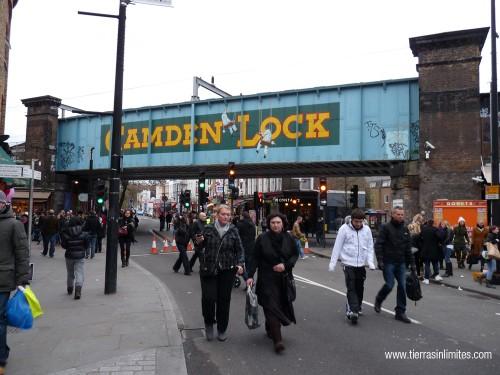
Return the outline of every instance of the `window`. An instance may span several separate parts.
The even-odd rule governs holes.
[[[391,181],[389,180],[386,180],[382,181],[382,187],[390,187]]]
[[[386,194],[384,196],[384,203],[387,204],[389,203],[389,196],[390,195]]]
[[[369,188],[375,188],[377,187],[377,183],[375,182],[370,182],[369,184]]]

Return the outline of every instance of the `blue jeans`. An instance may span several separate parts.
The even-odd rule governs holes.
[[[424,260],[424,277],[425,279],[429,279],[430,277],[430,265],[432,262],[433,272],[434,270],[434,275],[438,275],[439,273],[439,261]]]
[[[385,300],[388,295],[392,290],[396,279],[398,284],[397,287],[397,305],[395,309],[396,314],[401,314],[405,313],[406,309],[406,295],[405,291],[406,275],[406,263],[385,263],[383,274],[385,283],[378,293],[376,299],[377,301],[381,303]]]
[[[296,244],[297,248],[300,258],[303,258],[304,256],[304,251],[302,247],[302,245],[300,239],[295,239]]]
[[[86,257],[88,257],[90,252],[90,257],[93,258],[95,254],[96,250],[97,240],[97,235],[88,235],[89,246],[86,250]]]
[[[49,252],[49,256],[53,258],[55,251],[55,246],[58,235],[59,234],[54,234],[50,236],[44,235],[43,236],[43,255],[47,255],[47,252]],[[50,250],[48,250],[49,246],[50,243]]]
[[[7,303],[9,299],[10,292],[0,292],[0,366],[5,366],[7,360],[9,355],[9,348],[7,345],[7,324],[6,313]]]
[[[494,259],[489,259],[487,264],[488,266],[488,268],[486,278],[489,281],[493,280],[492,279],[493,274],[496,270],[496,260]]]
[[[452,245],[449,249],[447,246],[444,246],[443,249],[445,261],[445,263],[451,263],[451,256],[453,252],[454,251]]]

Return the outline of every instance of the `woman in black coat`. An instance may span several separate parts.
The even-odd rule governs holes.
[[[270,230],[262,234],[257,238],[254,250],[254,262],[248,272],[247,286],[251,287],[253,283],[253,277],[257,267],[258,273],[256,291],[259,303],[263,308],[266,320],[265,324],[267,336],[273,340],[275,353],[281,353],[284,349],[281,333],[281,325],[285,326],[296,322],[292,301],[296,298],[289,291],[287,278],[293,279],[292,270],[298,258],[298,254],[294,240],[286,230],[287,223],[284,215],[276,213],[268,216],[267,221],[267,226]]]
[[[253,261],[254,257],[254,251],[256,235],[256,226],[253,222],[248,211],[244,211],[242,214],[242,219],[236,225],[241,239],[245,254],[245,266],[247,270],[252,268]],[[243,276],[245,280],[248,279],[248,275],[246,271]]]
[[[118,223],[119,225],[119,234],[118,232],[121,254],[122,268],[128,266],[129,262],[131,244],[134,240],[134,235],[135,225],[134,220],[132,216],[131,210],[126,209],[124,212]]]
[[[190,240],[189,227],[186,218],[183,216],[179,217],[178,227],[175,233],[175,241],[179,252],[179,256],[173,267],[174,272],[178,272],[182,263],[184,270],[185,275],[191,275],[191,269],[189,261],[187,254],[187,247]]]
[[[432,263],[434,273],[432,276],[438,281],[443,280],[439,274],[439,261],[442,253],[441,244],[442,239],[439,234],[438,229],[434,225],[433,220],[429,220],[422,228],[421,233],[421,256],[424,262],[424,277],[423,284],[429,284],[430,274],[430,264]]]

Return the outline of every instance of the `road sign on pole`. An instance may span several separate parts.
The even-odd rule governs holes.
[[[130,2],[140,4],[154,5],[161,6],[171,7],[173,6],[172,1],[173,0],[133,0]]]
[[[500,185],[491,185],[489,186],[485,186],[485,199],[488,200],[498,200],[500,197]]]

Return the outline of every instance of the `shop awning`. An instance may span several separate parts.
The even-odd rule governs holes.
[[[35,191],[33,195],[33,199],[36,200],[46,201],[50,198],[51,192],[45,192]],[[29,191],[20,191],[16,190],[15,195],[12,200],[21,199],[29,199]]]

